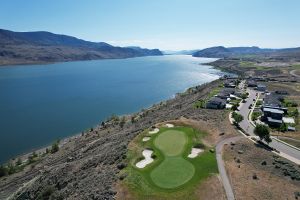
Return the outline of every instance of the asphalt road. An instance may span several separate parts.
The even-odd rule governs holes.
[[[235,142],[244,137],[242,136],[236,136],[234,137],[228,138],[219,142],[216,146],[216,157],[218,165],[218,169],[222,180],[226,195],[228,200],[235,200],[234,195],[229,179],[227,175],[222,156],[222,151],[224,144],[230,144],[231,142]]]
[[[293,76],[300,78],[300,76],[296,74],[296,71],[298,70],[293,70],[289,72],[291,73],[290,74]]]
[[[249,96],[246,101],[248,101],[247,102],[241,105],[238,112],[244,117],[244,120],[240,123],[240,127],[247,133],[252,136],[255,136],[254,131],[254,126],[249,122],[248,117],[249,111],[250,113],[249,105],[254,103],[253,99],[257,98],[256,97],[256,91],[252,90],[249,90]],[[269,146],[274,148],[283,153],[288,155],[289,156],[297,159],[300,160],[300,151],[285,144],[277,141],[274,138],[270,144],[269,142]]]

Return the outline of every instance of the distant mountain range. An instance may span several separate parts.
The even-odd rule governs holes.
[[[0,29],[0,65],[22,64],[43,63],[66,61],[102,59],[125,58],[144,56],[162,55],[159,49],[146,49],[138,47],[116,47],[103,42],[92,42],[65,35],[61,35],[43,31],[33,32],[16,32]]]
[[[180,51],[168,50],[163,51],[161,52],[165,55],[191,55],[200,50],[198,49],[196,50],[178,50]]]
[[[296,56],[300,56],[300,48],[296,48],[276,49],[265,49],[257,47],[231,47],[227,48],[222,46],[217,46],[215,47],[208,48],[201,50],[200,50],[194,53],[193,54],[194,57],[205,57],[220,58],[235,57],[244,56],[257,55],[262,56],[260,55],[267,56]]]

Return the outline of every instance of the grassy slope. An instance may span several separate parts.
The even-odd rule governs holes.
[[[147,130],[145,132],[136,137],[132,143],[129,148],[128,157],[130,164],[123,172],[127,174],[127,178],[123,181],[128,187],[131,193],[138,199],[160,199],[158,198],[167,199],[196,199],[194,192],[197,185],[203,180],[213,174],[218,172],[215,154],[210,152],[207,148],[199,157],[193,159],[189,159],[190,163],[194,165],[195,170],[195,174],[192,179],[185,184],[173,189],[163,189],[155,185],[152,180],[151,175],[152,170],[158,166],[163,160],[164,156],[159,149],[157,149],[153,143],[155,139],[159,134],[153,135],[150,141],[146,142],[147,143],[142,142],[142,138],[147,135],[148,137]],[[196,144],[201,143],[201,139],[206,135],[202,132],[198,132],[191,128],[187,127],[177,127],[173,130],[185,131],[189,139],[183,154],[186,160],[187,156],[190,152],[191,148]],[[134,166],[136,162],[141,159],[141,153],[143,149],[148,148],[146,147],[154,149],[156,157],[154,162],[143,169],[138,169]],[[165,128],[161,128],[160,133],[171,129]]]

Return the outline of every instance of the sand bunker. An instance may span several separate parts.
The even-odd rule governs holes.
[[[157,128],[153,129],[155,130],[149,131],[149,134],[155,134],[159,132],[159,129]]]
[[[202,151],[203,153],[203,149],[196,148],[192,148],[191,153],[187,156],[190,158],[194,158],[198,156]]]
[[[152,150],[145,149],[142,153],[142,155],[146,158],[142,160],[137,163],[136,162],[136,167],[138,168],[142,168],[146,167],[146,166],[154,161],[155,160],[151,158],[151,156],[153,152]]]
[[[169,123],[168,123],[165,125],[169,128],[175,127],[174,126],[174,125]]]
[[[150,137],[145,137],[141,140],[144,142],[151,140],[150,139]]]

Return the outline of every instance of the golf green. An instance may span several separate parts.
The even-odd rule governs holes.
[[[151,177],[153,182],[158,186],[162,188],[166,188],[168,189],[177,187],[184,184],[190,180],[193,176],[195,172],[195,168],[194,167],[190,162],[186,160],[181,157],[170,157],[165,159],[162,163],[151,172]]]
[[[154,146],[161,151],[164,156],[164,160],[152,171],[150,175],[153,182],[159,187],[169,189],[178,187],[184,184],[190,180],[194,176],[195,170],[194,166],[188,160],[184,159],[182,154],[187,146],[188,141],[188,137],[184,131],[182,131],[171,129],[164,132],[158,135],[154,141]]]
[[[154,143],[156,147],[162,151],[164,155],[169,156],[176,156],[180,154],[184,149],[188,139],[185,133],[181,131],[175,130],[168,130],[164,132],[157,136]]]

